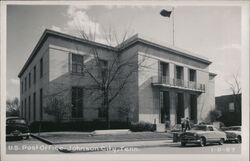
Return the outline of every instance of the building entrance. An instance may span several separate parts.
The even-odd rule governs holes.
[[[197,123],[197,96],[192,94],[190,96],[190,120],[191,120],[195,123]]]
[[[165,123],[165,121],[170,119],[170,109],[169,96],[169,92],[167,91],[160,91],[160,110],[161,108],[160,115],[160,121],[161,123]]]
[[[177,120],[177,124],[180,124],[181,122],[181,118],[185,117],[184,116],[184,94],[182,93],[177,93],[176,96],[176,105],[177,109],[176,107]]]

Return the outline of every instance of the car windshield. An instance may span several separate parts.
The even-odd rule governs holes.
[[[198,130],[207,131],[207,127],[205,126],[195,126],[191,129],[194,130]]]
[[[26,124],[26,121],[22,119],[7,119],[6,123],[17,124]]]

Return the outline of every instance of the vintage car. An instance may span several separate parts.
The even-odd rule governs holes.
[[[21,118],[17,117],[7,117],[6,120],[6,138],[14,137],[23,138],[29,139],[30,133],[29,127],[28,126],[25,120]]]
[[[207,145],[207,143],[219,143],[221,146],[226,140],[226,134],[222,131],[220,131],[212,125],[195,125],[192,129],[181,134],[180,137],[181,144],[182,146],[186,146],[187,143],[193,143],[198,144],[203,147]]]
[[[229,126],[231,127],[226,127],[222,128],[223,130],[226,134],[227,138],[227,142],[230,142],[235,141],[237,143],[241,143],[242,140],[241,135],[241,126]]]

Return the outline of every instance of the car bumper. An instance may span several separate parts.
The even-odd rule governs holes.
[[[22,133],[18,134],[6,134],[6,137],[23,137],[30,136],[30,133]]]
[[[227,138],[226,141],[234,141],[239,139],[236,137],[234,138]]]
[[[190,143],[200,143],[200,139],[181,139],[181,142]]]

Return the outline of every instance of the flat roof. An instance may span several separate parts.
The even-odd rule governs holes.
[[[49,35],[50,36],[54,36],[67,39],[69,40],[73,40],[77,42],[83,43],[91,45],[94,45],[98,47],[103,48],[110,50],[116,50],[116,48],[103,44],[97,42],[91,41],[77,37],[67,34],[59,32],[53,30],[45,29],[45,30],[39,40],[32,52],[28,59],[25,63],[23,67],[19,73],[18,75],[19,79],[29,65],[33,59],[36,55],[39,50],[44,42],[45,42]]]
[[[136,42],[140,42],[148,45],[163,49],[164,50],[172,52],[178,55],[193,59],[197,61],[200,61],[207,64],[211,64],[212,63],[208,58],[192,52],[182,49],[172,45],[168,45],[161,41],[153,40],[153,39],[146,36],[142,34],[135,34],[135,35],[131,37],[116,47],[121,48],[120,50],[121,50],[128,47],[134,43]]]
[[[154,41],[154,42],[150,39],[140,34],[136,34],[133,36],[129,38],[122,43],[114,47],[110,46],[100,43],[88,40],[74,36],[52,30],[46,29],[43,33],[39,40],[28,59],[19,73],[18,75],[19,79],[21,76],[32,61],[41,47],[48,37],[49,36],[54,36],[66,39],[75,41],[80,43],[84,43],[90,45],[96,46],[105,49],[119,52],[120,51],[124,50],[134,44],[138,42],[154,47],[161,49],[165,51],[169,51],[181,56],[189,58],[207,64],[211,64],[211,60],[210,62],[207,58],[201,56],[182,49],[177,48],[173,46],[163,45],[163,43]]]

